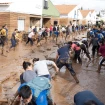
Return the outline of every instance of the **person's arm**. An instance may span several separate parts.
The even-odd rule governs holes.
[[[59,73],[59,69],[56,65],[55,62],[48,60],[46,60],[46,64],[48,65],[52,65],[57,73],[58,71]]]
[[[57,52],[56,56],[55,61],[56,63],[58,58],[59,58],[59,54]]]
[[[59,69],[55,63],[54,61],[53,64],[52,64],[57,74],[59,71]]]
[[[37,68],[36,70],[37,66],[36,68],[34,64],[34,66],[33,69],[36,74],[38,75]]]
[[[74,57],[74,52],[76,51],[71,48],[69,52],[69,55],[71,58]]]

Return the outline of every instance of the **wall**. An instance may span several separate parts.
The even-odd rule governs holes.
[[[82,20],[83,18],[82,14],[81,13],[79,9],[78,11],[79,7],[80,6],[76,6],[68,15],[68,19],[69,17],[73,23],[72,19],[73,20]],[[72,24],[76,24],[74,25],[79,24],[82,22],[78,22],[76,21]],[[75,11],[76,11],[76,15],[74,16]]]
[[[10,13],[8,12],[0,12],[0,27],[1,29],[3,25],[6,24],[7,24],[9,31],[10,29]],[[10,34],[10,33],[9,32],[9,34]]]
[[[64,14],[62,14],[61,13],[60,18],[68,18],[68,15]]]
[[[35,27],[35,26],[40,27],[40,18],[31,17],[30,20],[30,26]]]
[[[8,12],[9,10],[8,11],[9,6],[7,5],[0,5],[0,12],[6,12],[4,11]]]
[[[42,15],[42,1],[44,0],[28,0],[24,1],[14,1],[14,2],[9,5],[11,6],[1,6],[0,4],[0,10],[3,11],[17,12],[20,13],[33,14],[38,15]]]
[[[86,17],[85,19],[88,21],[91,21],[92,16],[91,11],[90,11]],[[90,17],[90,15],[91,15],[91,16]]]
[[[51,18],[51,25],[54,25],[54,21],[57,21],[59,26],[60,22],[59,24],[59,18]]]
[[[30,26],[30,19],[29,15],[20,13],[16,13],[12,12],[10,14],[10,30],[9,30],[11,34],[13,32],[15,28],[18,28],[18,19],[24,19],[25,20],[25,24],[24,28],[25,26],[25,31],[29,31],[28,30]]]
[[[49,18],[43,18],[43,26],[46,27],[50,27],[51,25],[51,19]]]
[[[0,27],[1,27],[5,24],[7,24],[9,33],[8,33],[10,37],[15,28],[18,28],[18,19],[24,19],[25,21],[25,31],[29,31],[28,30],[30,26],[30,19],[29,15],[25,14],[18,13],[10,12],[12,13],[8,12],[0,12]]]
[[[72,11],[71,10],[69,14],[68,12],[68,18],[70,18],[75,19],[73,18],[77,19],[77,15],[76,16],[75,14],[75,18],[74,15],[75,10],[77,12],[75,13],[77,14],[78,6],[76,6]]]
[[[59,20],[59,24],[65,26],[69,25],[68,24],[68,18],[60,18]]]
[[[96,14],[95,10],[92,14],[92,23],[95,24],[96,22]]]
[[[59,17],[60,15],[60,14],[56,8],[52,3],[50,0],[48,0],[48,9],[43,9],[43,11],[42,15],[45,16],[55,17]],[[41,0],[39,0],[39,1],[40,1]]]

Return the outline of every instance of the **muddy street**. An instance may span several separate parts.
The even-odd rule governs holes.
[[[103,67],[100,74],[99,75],[96,71],[98,67],[98,62],[100,58],[97,58],[94,62],[94,63],[91,62],[87,68],[86,66],[88,62],[84,55],[82,58],[83,62],[82,65],[73,63],[74,71],[75,69],[78,78],[80,82],[79,84],[76,84],[75,81],[67,69],[66,71],[64,66],[59,73],[59,75],[57,75],[55,79],[51,81],[52,83],[52,89],[51,91],[53,95],[53,98],[57,105],[73,105],[73,99],[75,94],[80,91],[85,90],[89,90],[93,92],[104,104],[105,102],[105,67]],[[13,95],[16,91],[20,83],[19,78],[20,74],[23,72],[24,72],[22,65],[23,61],[28,61],[32,62],[32,59],[36,57],[38,57],[42,60],[46,58],[44,57],[47,56],[53,58],[57,55],[56,54],[58,48],[54,41],[50,40],[48,40],[47,44],[43,42],[42,46],[37,48],[35,44],[31,49],[30,45],[25,45],[25,42],[20,42],[18,46],[16,48],[14,52],[12,49],[9,53],[5,51],[3,57],[1,54],[0,57],[0,97],[0,101],[4,101],[4,102],[11,97],[11,99]],[[49,67],[49,70],[52,76],[54,74],[54,70]]]

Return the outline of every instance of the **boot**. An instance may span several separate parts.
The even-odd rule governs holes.
[[[101,67],[99,64],[97,72],[100,73]]]
[[[79,83],[79,81],[76,76],[76,75],[72,77],[75,79],[76,83]]]

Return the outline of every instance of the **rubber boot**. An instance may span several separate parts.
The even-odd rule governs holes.
[[[101,67],[99,64],[97,72],[100,73]]]
[[[76,76],[76,75],[72,77],[75,79],[76,83],[79,83],[79,81]]]

